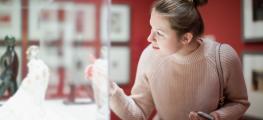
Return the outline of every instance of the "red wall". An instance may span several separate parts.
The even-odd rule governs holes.
[[[263,50],[263,42],[259,43],[245,43],[243,42],[242,33],[242,7],[241,9],[242,3],[241,5],[242,0],[210,0],[207,2],[209,3],[204,6],[200,8],[200,10],[205,22],[206,28],[205,34],[210,34],[215,35],[216,39],[222,42],[230,44],[231,46],[235,48],[240,55],[245,51],[256,50]]]
[[[243,51],[263,50],[263,42],[259,43],[244,43],[242,37],[242,21],[241,17],[242,13],[241,5],[241,0],[208,0],[208,4],[205,5],[200,8],[200,11],[203,17],[205,24],[205,34],[210,35],[214,35],[218,41],[229,44],[241,55]],[[130,84],[121,86],[127,94],[130,94],[130,91],[134,82],[135,74],[138,61],[140,55],[142,51],[147,45],[147,37],[150,31],[149,21],[150,13],[150,7],[153,0],[113,0],[113,3],[122,3],[129,4],[131,7],[131,45],[130,43],[132,55],[131,59],[131,75]],[[112,119],[118,119],[115,115]]]

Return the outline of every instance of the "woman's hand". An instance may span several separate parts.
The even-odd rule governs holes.
[[[114,94],[116,92],[117,88],[118,88],[116,83],[113,82],[115,81],[110,80],[109,79],[107,70],[108,68],[107,61],[105,65],[105,63],[106,62],[99,59],[97,59],[92,55],[90,55],[89,58],[92,62],[93,63],[89,65],[85,68],[84,75],[85,73],[85,78],[89,80],[92,80],[93,85],[96,86],[100,86],[102,81],[104,80],[100,79],[101,77],[106,80],[109,80],[109,84],[110,88],[110,95]],[[98,62],[102,63],[98,67]],[[100,77],[99,79],[95,79],[99,77]],[[94,86],[93,88],[95,88]]]
[[[189,120],[208,120],[198,115],[197,112],[190,112],[189,115]]]

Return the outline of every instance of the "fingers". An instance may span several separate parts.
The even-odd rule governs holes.
[[[195,112],[190,112],[189,115],[189,120],[203,120],[203,119],[199,117],[199,115]]]

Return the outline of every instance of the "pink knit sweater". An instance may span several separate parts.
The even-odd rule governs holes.
[[[219,97],[219,79],[216,71],[215,50],[217,42],[210,40],[203,40],[200,46],[197,50],[186,56],[181,56],[177,54],[174,54],[166,56],[158,54],[152,47],[147,47],[142,54],[138,65],[136,79],[130,96],[126,96],[122,89],[115,85],[114,84],[112,96],[110,98],[110,107],[121,119],[129,120],[147,119],[155,107],[157,111],[157,118],[168,120],[188,120],[189,111],[201,111],[218,115],[216,119],[223,120],[236,120],[244,114],[249,105],[246,88],[242,72],[241,63],[237,54],[233,48],[226,44],[221,47],[221,60],[225,82],[224,80],[224,92],[227,99],[226,105],[219,109],[217,108]]]

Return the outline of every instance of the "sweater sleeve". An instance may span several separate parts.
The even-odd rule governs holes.
[[[131,96],[129,96],[125,95],[125,94],[121,88],[120,88],[114,83],[112,84],[115,84],[113,88],[112,96],[110,98],[110,106],[114,113],[118,115],[121,119],[130,120],[144,120],[148,118],[152,111],[154,106],[148,81],[145,72],[145,65],[144,67],[148,54],[145,49],[142,54],[138,64],[135,82],[131,92]]]
[[[211,113],[213,115],[216,117],[216,120],[237,120],[244,115],[245,112],[249,106],[248,98],[247,94],[247,90],[246,88],[244,79],[240,60],[237,54],[233,48],[231,46],[227,45],[223,45],[220,52],[222,66],[224,77],[224,96],[226,97],[225,104],[224,106],[217,110]]]

